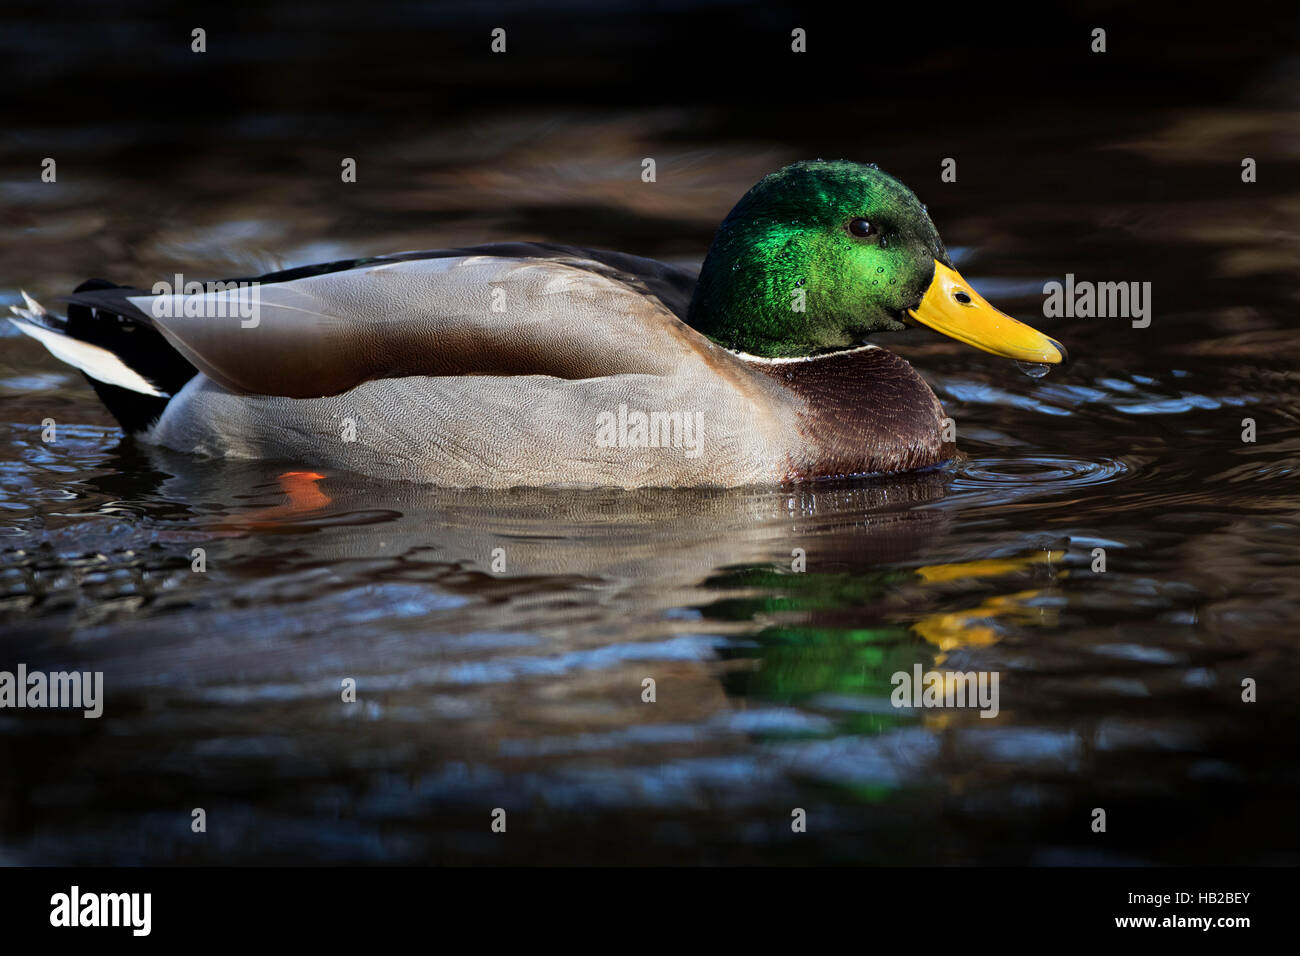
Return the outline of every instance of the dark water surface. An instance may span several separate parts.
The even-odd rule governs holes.
[[[1036,381],[1006,361],[917,330],[884,340],[921,370],[957,423],[962,459],[927,475],[729,491],[484,492],[386,484],[340,473],[286,479],[286,465],[203,461],[126,444],[84,380],[13,330],[0,330],[0,387],[7,449],[0,467],[0,668],[103,670],[105,717],[0,710],[0,862],[687,862],[1058,863],[1297,862],[1300,573],[1300,281],[1300,68],[1292,53],[1252,58],[1225,40],[1233,80],[1207,92],[1196,61],[1172,55],[1149,88],[1100,83],[1096,97],[1017,99],[992,78],[935,122],[927,90],[960,88],[965,71],[940,59],[864,105],[766,109],[738,93],[692,102],[685,84],[619,99],[550,69],[521,104],[467,52],[457,62],[481,94],[467,107],[450,66],[417,112],[414,91],[326,99],[303,84],[234,87],[217,130],[123,97],[133,126],[92,111],[74,122],[67,89],[105,98],[82,60],[56,60],[38,77],[58,108],[43,112],[31,98],[0,153],[0,294],[52,299],[90,275],[146,284],[175,272],[212,277],[357,255],[522,238],[564,241],[696,263],[729,206],[760,176],[794,159],[841,155],[882,164],[925,199],[962,272],[993,302],[1066,343],[1073,363]],[[1070,272],[1083,280],[1152,282],[1153,320],[1145,330],[1117,318],[1042,319],[1042,284]],[[893,708],[890,675],[914,667],[1000,673],[1000,714]],[[211,62],[267,80],[277,46],[249,42]],[[183,84],[197,68],[181,54],[135,70]],[[293,69],[332,70],[332,46],[302,42]],[[359,183],[338,183],[339,157],[359,156]],[[60,157],[58,186],[39,183],[37,162]],[[939,183],[939,157],[959,157],[958,183]],[[127,68],[131,29],[104,61]],[[1259,183],[1240,182],[1243,156],[1258,160]],[[658,183],[639,181],[643,156],[657,158]],[[507,835],[488,831],[495,807],[508,811]],[[794,807],[808,810],[808,833],[790,832]],[[208,833],[190,832],[193,807],[207,810]],[[358,703],[340,702],[340,681],[356,679]],[[1258,703],[1242,703],[1242,679],[1258,682]],[[191,549],[206,549],[206,573],[191,571]],[[1090,829],[1095,807],[1107,810],[1107,833]],[[657,681],[657,702],[640,700],[645,677]],[[1257,441],[1242,442],[1242,419],[1256,420]],[[44,418],[58,422],[57,442],[42,441]],[[288,514],[291,491],[315,506]]]

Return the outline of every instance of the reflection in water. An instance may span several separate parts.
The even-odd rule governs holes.
[[[985,597],[977,606],[968,609],[930,614],[917,620],[913,625],[914,631],[941,650],[934,663],[940,664],[947,658],[947,652],[964,647],[994,644],[998,639],[997,625],[999,617],[1026,624],[1056,625],[1055,615],[1051,611],[1043,612],[1034,602],[1046,593],[1041,588]],[[1051,563],[1063,557],[1063,551],[1048,551],[1026,557],[1003,559],[988,559],[916,568],[916,574],[926,582],[939,583],[981,581],[1019,574],[1039,562],[1050,570]]]
[[[1232,688],[1259,664],[1291,609],[1265,599],[1247,611],[1244,596],[1266,584],[1256,564],[1216,554],[1213,589],[1194,577],[1196,539],[1132,524],[1112,503],[1141,468],[1098,485],[1039,470],[1000,505],[967,464],[902,479],[726,491],[490,491],[440,489],[115,447],[111,431],[88,431],[50,448],[18,429],[24,473],[41,472],[50,495],[38,514],[21,488],[4,497],[20,527],[44,526],[38,541],[13,538],[3,558],[9,653],[33,666],[103,669],[115,733],[46,716],[6,739],[13,758],[37,769],[10,793],[3,838],[17,859],[203,860],[216,851],[247,859],[506,860],[476,824],[483,806],[511,806],[556,842],[553,859],[599,859],[630,818],[650,827],[666,860],[720,812],[728,822],[712,836],[731,858],[861,860],[883,851],[895,827],[921,827],[944,836],[905,858],[933,862],[987,857],[988,847],[964,826],[998,830],[1006,859],[1055,859],[1043,845],[1084,849],[1067,820],[1099,792],[1127,801],[1158,755],[1161,783],[1207,793],[1273,772],[1235,737],[1244,726]],[[1000,672],[1001,715],[892,707],[892,676],[916,667]],[[173,809],[198,802],[227,820],[218,848],[188,842]],[[805,806],[836,825],[809,845],[788,843],[780,822],[790,806]],[[1002,807],[1034,810],[1036,833],[1002,833]],[[1253,552],[1204,497],[1201,515],[1246,556]],[[1177,856],[1177,847],[1154,840],[1114,857]],[[357,680],[359,704],[339,702],[342,678]],[[1111,555],[1107,575],[1089,571],[1096,546]],[[74,829],[50,808],[83,807]],[[190,570],[194,547],[206,550],[206,573]],[[644,678],[656,680],[656,703],[641,701]]]

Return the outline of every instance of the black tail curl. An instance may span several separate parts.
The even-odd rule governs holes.
[[[129,296],[149,295],[147,291],[123,286],[101,279],[90,279],[80,284],[67,299],[65,335],[110,350],[129,367],[168,394],[163,397],[148,395],[86,377],[103,403],[128,435],[145,430],[157,421],[170,400],[197,372],[196,368],[178,352],[135,306],[128,301]]]

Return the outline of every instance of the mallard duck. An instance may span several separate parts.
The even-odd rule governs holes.
[[[986,351],[1031,363],[1055,364],[1066,358],[1061,344],[989,306],[956,271],[925,208],[905,185],[872,165],[821,160],[795,163],[765,177],[738,202],[716,234],[699,273],[632,255],[538,243],[510,243],[338,261],[198,287],[136,289],[90,279],[68,297],[65,318],[27,298],[12,320],[62,360],[81,369],[125,431],[140,441],[200,455],[277,460],[451,486],[736,486],[925,468],[951,457],[941,433],[942,406],[908,362],[863,338],[918,323]]]

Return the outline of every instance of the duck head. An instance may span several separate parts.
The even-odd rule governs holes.
[[[805,356],[855,347],[870,333],[900,330],[915,322],[988,352],[1027,362],[1054,364],[1064,361],[1067,352],[1058,342],[1000,312],[979,296],[954,268],[926,209],[906,185],[871,165],[821,160],[795,163],[765,177],[744,196],[722,223],[705,260],[690,309],[690,325],[725,347],[761,357]]]

